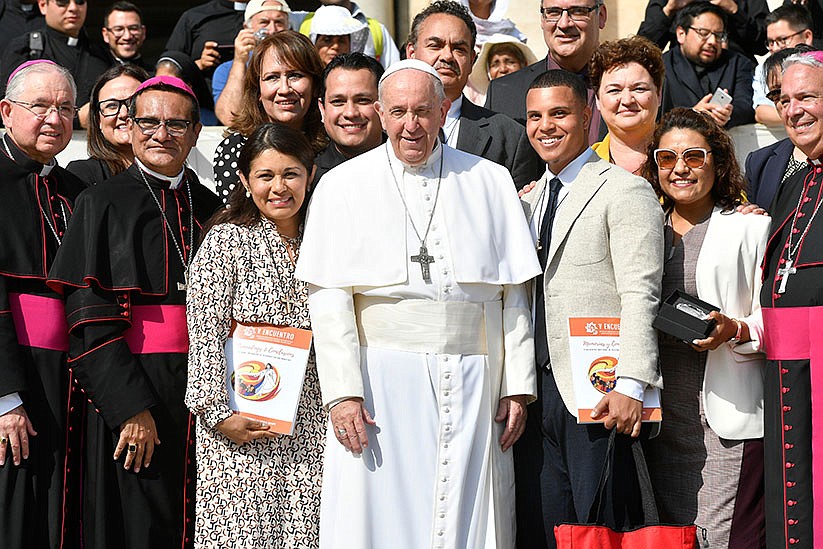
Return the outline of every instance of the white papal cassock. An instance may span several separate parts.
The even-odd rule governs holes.
[[[440,144],[423,167],[404,167],[388,143],[328,171],[312,197],[296,275],[310,284],[310,309],[323,399],[326,406],[346,397],[361,397],[378,425],[367,428],[370,444],[361,456],[345,452],[329,425],[323,476],[320,536],[321,548],[505,548],[514,546],[514,484],[511,451],[501,452],[499,442],[503,426],[492,421],[500,398],[512,395],[535,395],[534,358],[527,294],[523,285],[540,271],[530,234],[512,180],[504,167]],[[426,244],[435,261],[431,265],[431,284],[423,281],[420,264],[409,261],[421,246],[407,216],[390,168],[403,194],[416,227],[422,237],[434,208]],[[443,163],[439,196],[437,190],[442,155]]]

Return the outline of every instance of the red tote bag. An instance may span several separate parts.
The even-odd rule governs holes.
[[[632,451],[639,482],[645,521],[645,526],[631,530],[618,532],[599,524],[600,508],[613,459],[616,431],[613,429],[610,435],[604,466],[602,471],[597,495],[589,513],[589,524],[561,524],[553,527],[558,549],[693,549],[697,548],[696,526],[692,525],[682,526],[660,525],[649,474],[640,441],[636,439],[632,441]]]

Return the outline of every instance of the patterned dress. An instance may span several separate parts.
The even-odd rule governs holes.
[[[231,133],[219,143],[215,150],[214,163],[214,171],[216,192],[222,201],[227,204],[231,192],[239,183],[239,177],[237,173],[238,165],[238,158],[247,138],[241,134],[237,133]]]
[[[274,224],[265,219],[251,227],[222,224],[210,229],[192,265],[187,313],[190,339],[189,374],[186,403],[197,416],[197,491],[195,541],[196,547],[269,548],[317,548],[325,419],[313,353],[310,357],[293,436],[257,440],[238,446],[213,427],[231,415],[225,383],[224,343],[229,333],[231,320],[310,328],[306,284],[293,278],[294,268]],[[297,302],[294,307],[285,300]]]

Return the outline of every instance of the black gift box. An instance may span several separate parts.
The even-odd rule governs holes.
[[[705,339],[715,327],[716,321],[707,318],[710,311],[719,311],[719,308],[676,289],[662,304],[658,314],[653,323],[653,327],[662,332],[668,334],[688,343],[696,339]]]

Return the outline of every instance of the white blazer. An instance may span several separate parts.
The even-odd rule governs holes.
[[[696,285],[699,298],[719,307],[723,314],[747,322],[752,341],[738,345],[727,343],[708,353],[703,386],[703,402],[708,424],[722,438],[739,440],[763,437],[763,383],[765,356],[762,352],[763,328],[760,302],[761,280],[761,267],[768,237],[771,219],[766,216],[724,212],[715,206],[696,265]],[[667,378],[666,383],[671,385],[675,381]]]

